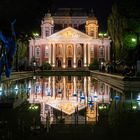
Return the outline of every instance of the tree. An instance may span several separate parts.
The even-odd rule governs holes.
[[[28,35],[23,34],[25,33],[20,33],[20,35],[18,35],[17,40],[17,49],[16,56],[14,60],[14,63],[16,71],[18,71],[18,69],[23,69],[23,70],[27,69],[28,63],[27,59],[28,57],[28,42],[29,38]]]
[[[130,1],[128,0],[119,1],[121,0],[116,0],[116,2],[113,6],[112,8],[112,12],[109,17],[108,20],[108,32],[112,40],[113,52],[113,57],[115,60],[126,61],[124,62],[129,62],[131,61],[130,65],[134,64],[135,62],[135,58],[131,57],[134,53],[136,48],[136,44],[139,44],[140,25],[140,14],[139,16],[140,10],[140,6],[137,0]]]

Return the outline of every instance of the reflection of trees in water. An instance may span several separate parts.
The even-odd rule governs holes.
[[[108,122],[110,127],[116,127],[120,126],[120,125],[124,112],[123,102],[121,101],[119,101],[113,100],[110,107],[108,114]]]

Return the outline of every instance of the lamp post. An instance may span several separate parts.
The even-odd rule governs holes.
[[[33,62],[33,68],[34,74],[35,76],[36,65],[36,61]]]
[[[103,71],[104,71],[104,65],[105,59],[105,55],[106,51],[105,53],[104,43],[104,39],[107,38],[108,34],[107,36],[107,33],[100,33],[98,34],[101,39],[101,45],[99,53],[99,57],[100,65],[99,63],[100,67],[100,70]]]

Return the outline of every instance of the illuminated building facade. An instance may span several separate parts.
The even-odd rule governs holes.
[[[101,64],[101,62],[105,62],[110,60],[110,41],[108,37],[99,37],[98,34],[98,27],[99,27],[97,18],[94,15],[92,11],[88,16],[85,14],[79,14],[81,13],[81,9],[71,8],[73,9],[65,8],[60,8],[52,17],[51,13],[46,14],[44,18],[42,19],[41,24],[41,36],[30,40],[29,43],[29,57],[30,63],[32,59],[34,56],[38,65],[42,65],[43,62],[47,62],[51,64],[53,68],[58,68],[62,69],[67,68],[85,68],[95,59],[97,59]]]

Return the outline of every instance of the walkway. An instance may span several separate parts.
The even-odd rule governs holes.
[[[118,89],[123,90],[121,91],[126,90],[140,90],[140,78],[136,77],[127,77],[119,75],[112,74],[108,73],[105,73],[97,71],[91,71],[91,76],[93,76],[98,79],[115,87]]]

